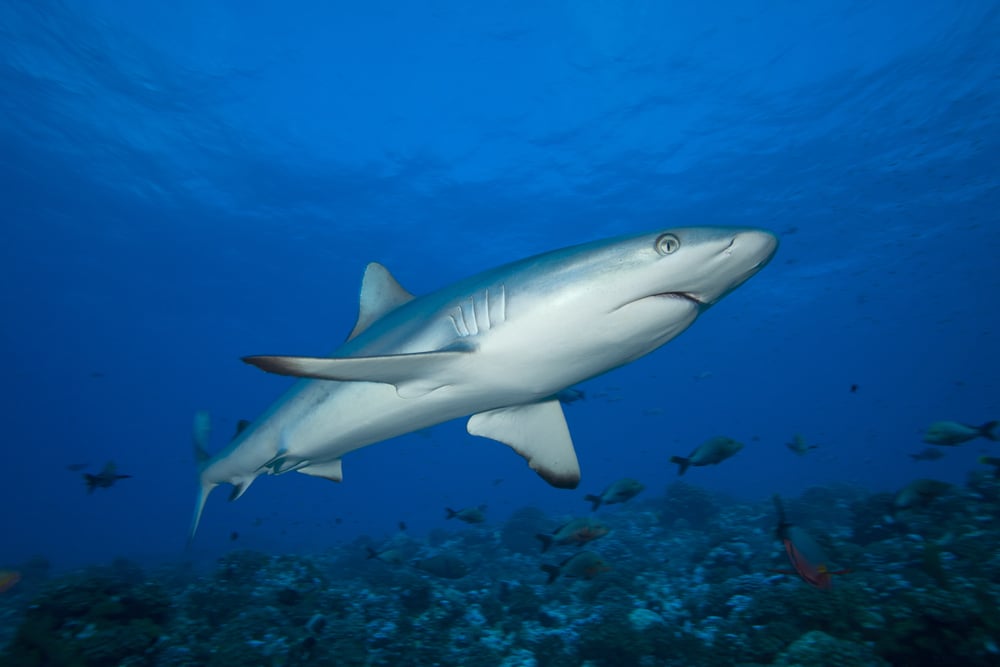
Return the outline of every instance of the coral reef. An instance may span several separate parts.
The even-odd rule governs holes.
[[[770,502],[736,503],[688,484],[672,484],[664,497],[643,500],[604,516],[611,533],[588,545],[612,568],[589,579],[560,578],[549,585],[540,564],[561,561],[578,552],[576,546],[554,546],[543,558],[535,534],[566,521],[529,507],[518,511],[497,530],[439,531],[423,540],[405,534],[385,546],[361,539],[317,555],[270,555],[237,549],[219,560],[212,573],[198,576],[185,565],[146,573],[127,560],[51,578],[40,560],[25,585],[0,599],[0,617],[10,629],[0,661],[10,667],[119,665],[168,667],[320,664],[394,666],[482,664],[551,667],[629,665],[993,665],[1000,661],[1000,530],[996,479],[979,475],[926,505],[893,512],[891,496],[844,486],[816,488],[788,501],[788,512],[846,574],[835,576],[829,591],[812,586],[791,573],[785,551],[775,537],[775,518]],[[419,567],[431,560],[462,564],[461,570]],[[386,558],[368,557],[377,545]],[[406,555],[390,559],[389,548]]]

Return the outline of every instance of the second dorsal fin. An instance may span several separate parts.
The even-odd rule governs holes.
[[[366,268],[363,278],[360,295],[359,312],[356,324],[347,340],[352,340],[366,330],[373,323],[391,311],[413,299],[413,295],[403,288],[384,266],[376,262],[371,262]]]

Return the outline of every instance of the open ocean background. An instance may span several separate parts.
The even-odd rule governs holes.
[[[684,481],[750,501],[839,481],[890,492],[921,476],[961,483],[983,452],[998,455],[1000,444],[976,440],[931,463],[911,461],[930,422],[947,419],[977,424],[1000,417],[997,293],[1000,287],[1000,14],[997,2],[369,2],[6,2],[0,4],[0,347],[4,353],[0,561],[13,564],[39,553],[60,569],[126,556],[144,564],[218,557],[233,545],[279,554],[317,551],[368,534],[380,540],[404,521],[415,537],[446,526],[443,508],[486,504],[491,523],[528,504],[554,515],[587,511],[581,498],[626,475],[658,493],[678,476],[668,459],[717,434],[747,443],[734,460],[688,472]],[[578,491],[552,489],[506,447],[467,435],[461,421],[372,446],[346,456],[342,485],[299,475],[261,478],[238,503],[213,493],[192,551],[183,553],[196,487],[190,428],[196,409],[212,411],[215,449],[222,447],[238,419],[255,417],[291,383],[240,363],[248,353],[326,355],[353,327],[362,272],[367,261],[383,262],[407,289],[420,295],[494,265],[582,241],[675,225],[750,225],[776,231],[782,243],[774,262],[659,352],[583,385],[588,399],[565,407],[584,475]],[[75,462],[96,471],[111,459],[131,478],[88,495]],[[784,446],[798,432],[820,448],[799,458]]]

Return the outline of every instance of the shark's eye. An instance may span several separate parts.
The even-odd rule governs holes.
[[[659,236],[656,240],[654,245],[657,252],[662,255],[667,255],[676,251],[680,246],[680,241],[674,234],[666,233]]]

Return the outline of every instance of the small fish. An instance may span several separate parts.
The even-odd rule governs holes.
[[[850,393],[855,393],[859,390],[859,385],[857,384],[851,384],[850,389]]]
[[[561,545],[572,544],[580,546],[608,534],[609,528],[600,521],[589,518],[578,518],[570,521],[549,534],[537,534],[536,536],[542,543],[542,550],[543,554],[552,544]]]
[[[893,510],[901,510],[926,505],[936,498],[942,495],[951,489],[951,484],[931,479],[918,479],[906,486],[898,492],[893,502]]]
[[[833,571],[829,569],[829,559],[821,548],[808,533],[796,526],[787,522],[780,496],[776,495],[773,498],[778,517],[776,536],[782,543],[794,571],[790,573],[780,570],[776,572],[797,574],[803,581],[817,588],[825,590],[831,588],[833,575],[848,574],[848,569]]]
[[[481,505],[477,507],[467,508],[456,511],[446,507],[446,519],[458,518],[461,521],[471,524],[483,523],[486,519],[485,515],[486,505]]]
[[[612,569],[602,558],[592,551],[582,551],[562,561],[558,566],[546,564],[541,565],[541,569],[549,575],[546,583],[551,584],[561,575],[573,578],[579,578],[589,580],[601,573]]]
[[[803,456],[810,450],[819,448],[817,445],[808,445],[801,434],[796,434],[791,442],[786,443],[786,447],[798,455]]]
[[[689,466],[702,466],[718,464],[736,454],[743,448],[743,444],[724,436],[717,436],[705,441],[694,450],[688,457],[672,456],[669,461],[679,465],[678,475],[683,475],[687,470]]]
[[[376,559],[391,565],[398,565],[402,563],[407,559],[407,553],[400,549],[391,547],[379,551],[367,546],[367,560]]]
[[[440,554],[414,562],[416,568],[438,577],[453,579],[458,579],[467,575],[470,571],[468,565],[462,560],[457,557],[446,554]]]
[[[120,475],[116,473],[116,467],[115,463],[109,461],[105,466],[101,472],[95,475],[84,473],[85,482],[86,482],[88,493],[92,493],[97,488],[109,488],[116,483],[117,480],[130,478],[130,475]]]
[[[980,464],[993,466],[995,468],[994,473],[994,477],[1000,480],[1000,457],[988,456],[981,456],[977,459]]]
[[[75,472],[79,472],[85,469],[89,466],[89,463],[71,463],[66,466],[67,470]]]
[[[555,396],[557,400],[564,404],[567,404],[586,399],[586,395],[584,391],[570,387],[559,391]]]
[[[599,495],[586,495],[584,499],[592,503],[592,511],[596,510],[603,504],[612,504],[623,503],[634,497],[645,488],[642,484],[635,480],[630,478],[622,478],[609,486]]]
[[[22,577],[21,573],[17,571],[5,570],[0,570],[0,593],[8,591],[21,581]]]
[[[234,542],[234,541],[238,540],[240,534],[236,531],[232,531],[230,534],[229,540]]]
[[[940,448],[928,447],[915,454],[907,454],[915,461],[931,461],[940,459],[944,457],[944,453]]]
[[[946,446],[955,446],[979,437],[983,437],[996,442],[1000,437],[996,432],[999,421],[990,421],[980,426],[973,426],[951,421],[940,421],[934,423],[928,428],[923,437],[923,441],[932,444]]]
[[[406,531],[407,529],[407,524],[403,521],[399,521],[398,524],[398,529],[401,531]]]

